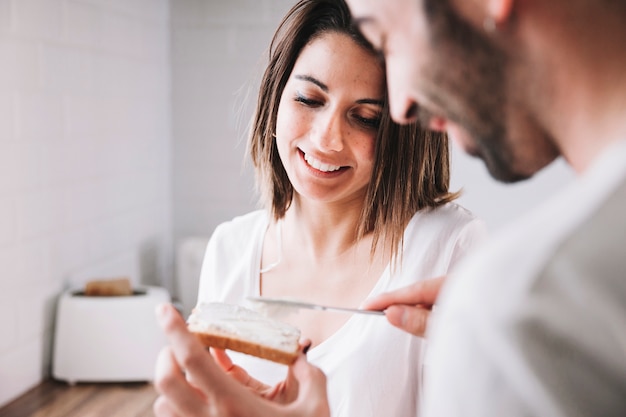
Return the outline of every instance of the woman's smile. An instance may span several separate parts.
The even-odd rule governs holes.
[[[353,201],[355,195],[361,195],[371,179],[373,168],[376,137],[381,116],[384,93],[384,80],[383,69],[377,58],[347,35],[336,33],[328,33],[314,39],[304,47],[294,66],[292,73],[281,96],[276,125],[276,143],[283,167],[296,193],[308,199],[327,202]]]
[[[307,166],[309,168],[313,169],[317,175],[318,174],[337,174],[348,169],[348,166],[332,165],[334,164],[325,163],[299,149],[298,150],[302,159]],[[336,175],[329,175],[334,176]]]

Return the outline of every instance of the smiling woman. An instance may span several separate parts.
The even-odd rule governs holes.
[[[302,204],[302,198],[340,204],[363,200],[373,172],[374,154],[376,135],[381,116],[384,90],[383,71],[378,61],[369,51],[357,46],[348,35],[333,32],[324,34],[313,40],[303,49],[282,94],[276,124],[276,144],[281,162],[294,189],[294,204]]]
[[[219,225],[210,240],[203,264],[198,301],[244,304],[248,297],[261,296],[298,299],[312,303],[356,308],[369,297],[423,279],[445,274],[483,234],[483,224],[462,208],[451,202],[457,195],[449,191],[449,166],[448,143],[445,134],[425,131],[416,123],[402,127],[390,120],[383,64],[371,46],[354,30],[346,4],[336,0],[301,0],[286,14],[270,45],[269,63],[262,79],[249,145],[264,208]],[[416,415],[421,373],[422,340],[396,330],[383,317],[314,311],[303,312],[284,318],[313,343],[306,357],[327,374],[332,415],[340,416]],[[265,383],[272,384],[285,379],[286,367],[232,352],[234,362]],[[404,390],[386,390],[397,385]]]

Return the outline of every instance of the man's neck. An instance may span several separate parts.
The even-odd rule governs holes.
[[[577,173],[583,173],[607,146],[626,137],[626,55],[623,51],[623,46],[626,42],[626,30],[620,17],[612,15],[606,10],[592,12],[594,16],[582,16],[586,11],[577,6],[573,15],[561,16],[554,21],[555,14],[543,14],[553,18],[535,22],[535,29],[540,32],[534,39],[540,55],[535,56],[547,65],[536,74],[549,76],[543,78],[546,83],[542,86],[549,96],[544,107],[538,109],[563,156]],[[541,3],[546,7],[552,7],[545,3]]]

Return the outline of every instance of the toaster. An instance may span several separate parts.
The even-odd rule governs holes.
[[[82,290],[67,291],[62,294],[57,305],[56,326],[53,345],[52,376],[56,379],[66,381],[71,384],[78,382],[113,382],[152,381],[157,357],[162,347],[166,345],[166,339],[156,321],[155,312],[156,305],[170,301],[170,295],[165,288],[151,286],[135,287],[133,295],[104,297],[85,296]]]

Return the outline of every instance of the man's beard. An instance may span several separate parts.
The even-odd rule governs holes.
[[[481,31],[475,29],[452,9],[448,0],[424,0],[424,8],[430,27],[430,43],[434,57],[433,64],[422,76],[430,83],[423,88],[430,100],[445,112],[445,118],[464,128],[475,143],[470,153],[482,159],[493,177],[503,182],[513,182],[528,178],[528,174],[514,171],[514,154],[506,124],[506,113],[507,103],[505,74],[508,63],[508,57],[502,50],[493,45]],[[428,116],[428,111],[420,108],[420,120]]]

